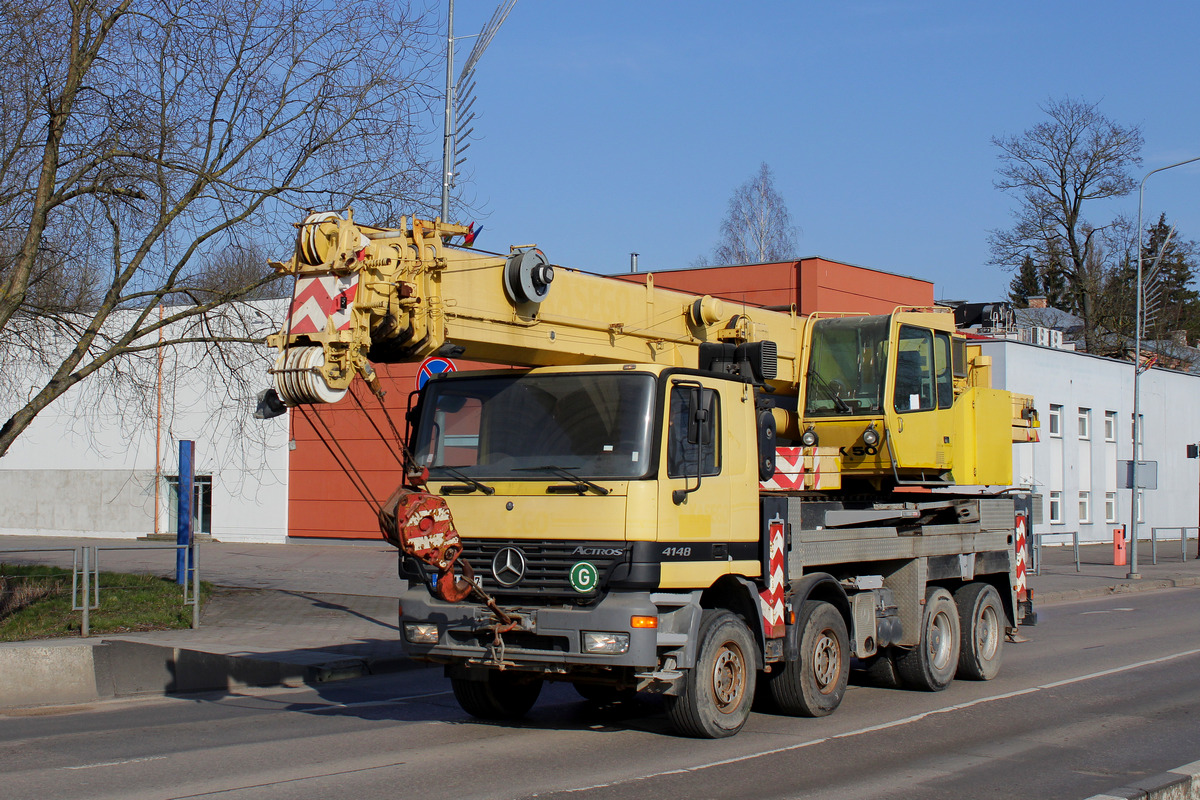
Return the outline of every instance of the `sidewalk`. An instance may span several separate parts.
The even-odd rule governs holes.
[[[86,702],[100,698],[154,692],[226,691],[241,685],[295,685],[421,667],[405,659],[397,628],[396,550],[381,542],[250,545],[213,542],[200,545],[200,578],[221,587],[204,609],[198,629],[0,644],[0,707]],[[1158,564],[1152,566],[1149,542],[1139,543],[1139,580],[1126,578],[1130,567],[1112,567],[1112,545],[1082,545],[1078,572],[1071,547],[1044,547],[1040,574],[1028,576],[1036,606],[1115,593],[1200,585],[1200,565],[1193,542],[1187,560],[1181,560],[1178,540],[1159,544]],[[0,537],[0,558],[15,563],[42,563],[71,567],[71,552],[4,553],[19,548],[68,548],[84,545],[134,547],[121,550],[101,550],[99,557],[103,571],[142,572],[174,576],[175,551],[149,549],[148,544],[124,540]]]

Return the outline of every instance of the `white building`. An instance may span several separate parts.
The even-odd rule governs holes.
[[[1080,542],[1111,542],[1113,527],[1130,525],[1132,494],[1120,462],[1132,459],[1133,364],[1074,351],[1012,340],[981,341],[984,354],[991,356],[998,386],[1033,396],[1041,421],[1040,442],[1014,445],[1014,483],[1031,487],[1042,500],[1042,521],[1034,532],[1050,534],[1045,541],[1069,541],[1069,534],[1078,531]],[[1140,378],[1141,459],[1157,465],[1157,489],[1144,489],[1139,526],[1141,539],[1149,538],[1151,528],[1196,527],[1200,522],[1200,460],[1187,459],[1186,445],[1200,442],[1200,375],[1155,368],[1145,371]],[[1163,532],[1163,538],[1178,538],[1179,531]],[[1140,483],[1152,470],[1141,469]]]
[[[155,534],[174,535],[179,440],[194,440],[196,531],[226,542],[286,542],[288,483],[288,416],[266,421],[250,419],[255,407],[254,392],[266,385],[265,372],[273,356],[261,345],[246,345],[242,354],[248,384],[233,398],[212,372],[223,367],[198,344],[165,349],[161,360],[154,354],[120,363],[120,373],[105,369],[88,378],[40,413],[0,462],[0,535],[52,535],[133,539]],[[264,331],[274,330],[281,300],[243,307]],[[0,410],[12,409],[12,401],[0,405]],[[27,363],[16,368],[36,369]]]

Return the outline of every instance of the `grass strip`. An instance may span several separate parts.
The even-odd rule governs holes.
[[[54,567],[0,564],[0,642],[79,636],[83,612],[72,609],[72,570]],[[90,610],[90,634],[106,634],[190,628],[193,608],[183,605],[183,588],[170,579],[151,575],[101,572],[99,578],[100,608]],[[212,585],[201,581],[201,604],[211,595]]]

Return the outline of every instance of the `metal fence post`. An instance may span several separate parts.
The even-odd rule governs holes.
[[[190,559],[192,567],[193,599],[192,629],[198,629],[200,626],[200,599],[199,554],[198,545],[193,542],[190,549]]]
[[[1073,545],[1075,564],[1075,571],[1080,572],[1079,536],[1079,531],[1073,531],[1072,534]]]
[[[81,636],[85,638],[89,636],[90,628],[90,595],[89,582],[90,578],[89,567],[89,547],[85,546],[82,549],[82,603]]]

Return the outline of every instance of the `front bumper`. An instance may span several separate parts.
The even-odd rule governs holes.
[[[445,664],[494,664],[498,657],[514,667],[550,671],[564,671],[573,666],[653,668],[658,664],[658,649],[663,629],[632,628],[631,618],[635,616],[657,616],[661,613],[647,592],[610,593],[594,606],[583,608],[563,605],[532,608],[504,608],[520,616],[520,628],[504,634],[502,652],[491,646],[493,617],[489,610],[475,602],[448,603],[430,595],[423,586],[417,585],[402,593],[400,599],[402,611],[400,630],[406,652],[411,658]],[[584,652],[583,631],[623,633],[629,636],[629,650],[620,654]],[[435,623],[438,627],[438,643],[414,643],[405,638],[403,625],[407,623]]]

